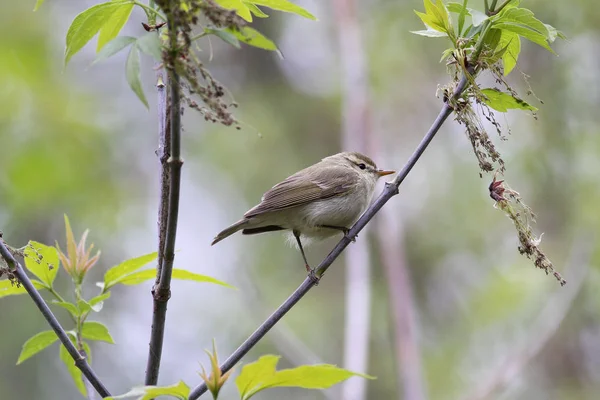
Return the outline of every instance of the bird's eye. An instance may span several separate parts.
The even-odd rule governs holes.
[[[366,169],[366,165],[364,163],[360,163],[359,165],[358,163],[358,167],[363,170]]]

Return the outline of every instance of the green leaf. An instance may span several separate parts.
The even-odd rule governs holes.
[[[47,287],[51,287],[55,279],[58,272],[59,262],[57,249],[31,240],[26,247],[24,253],[25,267],[43,282]],[[41,255],[41,261],[39,258],[37,254]],[[32,245],[35,249],[35,252],[31,247]]]
[[[124,278],[157,258],[157,252],[154,252],[127,260],[118,265],[111,268],[107,271],[104,277],[105,291],[119,282]]]
[[[486,97],[485,103],[490,107],[500,112],[505,112],[509,109],[520,109],[533,111],[537,111],[536,107],[530,105],[524,101],[520,99],[514,98],[511,94],[502,92],[500,90],[492,88],[481,89],[482,94]]]
[[[521,49],[521,45],[519,36],[515,33],[506,30],[502,32],[501,38],[499,44],[499,48],[504,49],[504,53],[502,54],[502,58],[504,69],[504,76],[506,76],[513,70],[516,65]]]
[[[513,23],[523,25],[528,28],[536,31],[541,34],[546,38],[549,38],[549,33],[546,25],[534,17],[534,13],[528,9],[522,8],[510,8],[506,9],[503,9],[501,13],[493,20],[498,23]]]
[[[455,2],[451,2],[447,3],[447,7],[448,11],[453,12],[458,14],[465,13],[465,15],[471,15],[467,8],[466,7],[468,0],[465,0],[463,4]]]
[[[66,367],[80,393],[86,398],[87,394],[84,382],[83,383],[82,373],[79,369],[75,364],[75,362],[65,347],[61,343],[59,355]]]
[[[428,30],[410,31],[410,33],[411,33],[423,36],[430,37],[446,37],[449,35],[446,33],[431,29],[426,29]]]
[[[114,345],[114,341],[109,333],[107,327],[101,323],[93,321],[84,322],[82,329],[82,337],[89,340],[103,341]]]
[[[40,8],[44,1],[45,0],[37,0],[33,11],[35,12],[36,11]]]
[[[51,345],[59,339],[54,331],[48,330],[49,331],[44,331],[37,334],[32,337],[24,343],[23,347],[18,359],[17,366],[27,359],[40,352]]]
[[[77,301],[77,306],[78,308],[81,312],[83,314],[87,313],[91,311],[91,306],[88,302],[83,299],[81,299]]]
[[[248,0],[248,2],[252,3],[259,6],[263,6],[279,11],[293,13],[306,18],[317,21],[317,19],[315,16],[305,9],[287,0]]]
[[[150,400],[162,395],[164,396],[168,395],[183,400],[187,400],[190,393],[189,387],[182,381],[178,383],[170,386],[161,386],[163,387],[151,386],[137,387],[122,395],[109,397],[104,400],[117,400],[131,398],[135,398],[139,400]]]
[[[192,281],[201,282],[212,283],[231,288],[236,288],[224,282],[208,276],[191,272],[183,269],[173,269],[172,274],[172,278],[175,279]],[[148,270],[139,271],[128,276],[119,282],[120,283],[126,285],[136,285],[155,278],[157,272],[153,269],[146,269]]]
[[[111,294],[111,292],[107,292],[93,298],[88,301],[88,303],[93,311],[98,312],[102,309],[104,301],[105,300],[109,298]]]
[[[252,22],[252,16],[250,10],[247,5],[246,5],[240,0],[214,0],[217,4],[226,9],[235,10],[238,15],[248,22]]]
[[[21,285],[17,287],[17,285],[13,285],[10,280],[0,280],[0,298],[12,295],[18,295],[27,293],[24,287]],[[39,290],[42,289],[47,289],[47,287],[41,282],[35,279],[32,279],[32,282],[35,288]]]
[[[446,30],[433,16],[419,12],[415,10],[416,15],[421,19],[428,29],[430,28],[441,32],[445,32],[446,34]]]
[[[458,25],[458,29],[459,35],[461,35],[463,31],[464,24],[465,18],[468,13],[467,6],[468,0],[464,0],[464,1],[460,10],[458,13],[459,13]],[[449,10],[450,6],[448,3],[448,8]]]
[[[65,309],[72,315],[75,317],[77,317],[81,315],[80,309],[74,304],[69,302],[63,301],[52,300],[52,304],[59,306]]]
[[[552,26],[548,24],[544,24],[546,27],[548,31],[548,40],[550,43],[554,42],[557,38],[566,39],[566,37],[563,32],[559,31],[555,28]]]
[[[124,36],[120,36],[115,38],[106,44],[97,54],[92,64],[93,65],[110,57],[114,55],[120,51],[136,41],[136,37]]]
[[[243,2],[249,9],[253,15],[259,18],[267,18],[268,16],[267,14],[263,12],[260,8],[253,4],[249,1],[243,0]]]
[[[516,33],[525,38],[537,44],[551,52],[551,53],[556,54],[552,48],[548,44],[546,36],[538,32],[518,24],[509,22],[503,22],[494,25],[495,28],[505,30]]]
[[[104,46],[106,44],[116,37],[128,20],[132,11],[134,6],[133,2],[122,3],[112,14],[110,18],[101,28],[98,37],[97,52],[101,50]]]
[[[371,379],[376,379],[370,376],[353,372],[328,364],[300,366],[296,368],[277,371],[275,369],[280,357],[272,355],[267,355],[259,358],[259,360],[244,367],[236,380],[236,385],[240,393],[242,400],[247,400],[257,393],[265,389],[275,387],[295,387],[311,389],[323,389],[328,388],[349,378],[355,376]]]
[[[92,363],[92,356],[91,349],[88,343],[84,341],[85,342],[82,342],[83,349],[84,349],[87,362],[91,365]]]
[[[71,24],[67,33],[66,39],[65,60],[65,66],[71,57],[87,44],[110,19],[114,12],[124,4],[126,0],[117,0],[98,4],[91,7],[77,15]]]
[[[259,32],[253,28],[247,26],[241,28],[239,32],[228,27],[227,31],[233,35],[238,39],[243,42],[249,45],[267,50],[275,51],[280,52],[274,42],[267,38]]]
[[[140,61],[138,47],[136,46],[132,46],[129,53],[126,63],[126,79],[134,93],[138,96],[139,100],[149,109],[149,106],[146,98],[141,84],[140,71]]]
[[[227,43],[239,49],[241,47],[239,43],[239,40],[231,33],[225,30],[220,29],[206,28],[205,27],[205,32],[209,34],[212,34],[218,37]]]
[[[161,44],[159,39],[159,35],[155,32],[149,32],[139,38],[138,37],[136,44],[143,53],[152,57],[157,61],[162,61],[162,51]]]

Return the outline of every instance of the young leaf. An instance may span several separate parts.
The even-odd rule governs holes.
[[[252,15],[249,8],[240,0],[214,0],[217,4],[226,9],[235,10],[238,15],[248,22],[252,22]]]
[[[50,331],[44,331],[37,334],[32,337],[24,343],[23,347],[18,359],[17,366],[27,359],[40,352],[54,343],[58,338],[54,331],[48,330]]]
[[[22,285],[18,286],[14,284],[9,280],[0,280],[0,298],[12,295],[16,295],[23,294],[27,293],[25,289]],[[32,279],[32,283],[37,290],[47,289],[46,285],[36,279]]]
[[[259,6],[263,6],[279,11],[293,13],[306,18],[317,21],[316,17],[305,9],[287,0],[248,0],[248,2]]]
[[[212,34],[218,37],[227,43],[239,49],[241,47],[239,43],[239,40],[231,33],[225,30],[220,29],[206,28],[205,27],[205,32],[211,34]]]
[[[460,14],[464,12],[464,14],[469,16],[471,15],[467,8],[466,7],[468,0],[465,0],[463,4],[455,2],[449,2],[447,3],[447,7],[448,11],[455,13]]]
[[[549,34],[546,25],[534,17],[534,13],[528,9],[522,8],[511,8],[503,10],[498,16],[495,21],[499,23],[513,23],[517,24],[522,25],[530,29],[534,30],[543,35],[547,38],[549,38]]]
[[[86,398],[87,394],[84,382],[83,383],[82,373],[76,365],[73,359],[64,346],[61,343],[59,354],[60,358],[63,362],[67,368],[67,369],[80,393]]]
[[[142,88],[140,76],[140,61],[138,47],[136,46],[132,46],[129,53],[126,63],[126,78],[131,88],[145,106],[149,108],[148,103]]]
[[[502,58],[504,69],[504,76],[507,76],[513,69],[516,65],[521,48],[520,38],[518,34],[506,30],[502,32],[500,41],[498,46],[500,49],[504,49],[504,53],[502,54]]]
[[[311,389],[323,389],[328,388],[349,378],[355,376],[371,379],[376,379],[370,376],[353,372],[328,364],[300,366],[300,367],[278,371],[274,370],[280,357],[271,355],[263,356],[257,361],[245,366],[236,380],[236,385],[240,393],[242,400],[247,400],[257,393],[265,389],[273,387],[297,387]]]
[[[253,15],[259,18],[267,18],[268,16],[267,14],[263,12],[260,8],[253,4],[249,1],[245,0],[243,0],[243,2],[249,9]]]
[[[426,29],[428,30],[410,31],[410,33],[411,33],[423,36],[430,37],[446,37],[449,35],[446,33],[431,29]]]
[[[137,40],[135,37],[125,36],[120,36],[115,38],[106,44],[97,54],[92,64],[93,65],[108,58],[112,56],[136,41]]]
[[[125,0],[116,0],[95,5],[82,12],[76,16],[68,30],[66,38],[65,61],[66,66],[71,57],[75,54],[96,35],[101,28],[108,22],[115,11],[124,4]]]
[[[35,12],[36,11],[40,8],[44,1],[45,0],[37,0],[33,11]]]
[[[520,109],[533,111],[537,111],[536,107],[530,105],[524,101],[520,99],[514,98],[511,94],[502,92],[497,89],[491,88],[481,89],[482,94],[486,97],[485,104],[497,111],[502,112],[506,112],[510,109]]]
[[[548,31],[548,39],[549,43],[555,42],[556,38],[566,39],[566,37],[563,33],[552,26],[548,24],[544,24],[546,27]]]
[[[505,30],[516,33],[525,38],[537,44],[551,52],[551,53],[556,54],[552,48],[548,44],[546,36],[538,32],[523,26],[519,24],[508,22],[502,22],[494,25],[495,28]]]
[[[274,42],[267,38],[256,30],[247,26],[242,28],[238,31],[231,29],[226,30],[233,35],[238,39],[243,42],[249,45],[267,50],[276,51],[280,52]]]
[[[419,16],[419,17],[428,29],[430,28],[438,31],[446,33],[446,29],[440,24],[434,16],[427,14],[419,12],[415,10],[416,15]]]
[[[458,10],[459,15],[458,24],[458,31],[459,35],[461,35],[463,31],[464,24],[465,18],[468,12],[467,7],[468,0],[464,0],[461,8],[459,12]],[[448,9],[450,9],[450,4],[448,4]]]
[[[98,322],[92,321],[88,321],[83,324],[82,331],[82,337],[89,340],[104,341],[111,344],[114,344],[114,340],[109,333],[106,326]]]
[[[143,53],[152,57],[157,61],[162,61],[162,51],[161,44],[159,39],[159,35],[155,32],[149,32],[137,39],[136,45]]]
[[[235,288],[234,287],[224,282],[208,276],[191,272],[183,269],[173,269],[172,276],[173,279],[186,280],[200,282],[212,283],[231,288]],[[153,269],[146,269],[148,270],[139,271],[129,275],[118,282],[125,285],[136,285],[155,278],[157,272]]]
[[[81,299],[77,301],[77,306],[78,308],[81,312],[83,314],[90,312],[91,310],[92,309],[90,304],[86,301],[82,299]]]
[[[105,291],[119,282],[128,275],[134,272],[150,262],[155,260],[157,257],[157,252],[153,252],[148,254],[127,260],[118,265],[111,268],[107,271],[104,277]]]
[[[133,2],[122,3],[112,14],[110,18],[101,28],[98,37],[97,52],[101,50],[104,46],[106,44],[116,37],[128,20],[132,11],[134,6]]]
[[[80,310],[75,304],[71,303],[70,302],[53,300],[52,304],[59,306],[67,310],[72,316],[77,317],[81,315],[81,311]]]
[[[25,256],[25,264],[26,268],[42,281],[46,285],[50,288],[58,272],[59,262],[58,253],[55,247],[51,247],[31,240],[26,247],[24,252]],[[32,245],[34,249],[31,248]]]
[[[160,396],[171,396],[181,400],[185,400],[188,398],[190,391],[189,387],[182,381],[178,383],[170,386],[164,386],[160,387],[154,386],[147,386],[134,388],[130,391],[122,395],[108,397],[104,400],[117,400],[133,398],[140,400],[150,400]]]
[[[93,298],[88,301],[88,303],[93,311],[98,312],[102,309],[104,300],[108,299],[110,297],[111,293],[112,292],[106,292]]]
[[[483,22],[489,18],[486,14],[474,9],[469,9],[470,13],[472,17],[472,22],[474,26],[478,26],[482,24]]]

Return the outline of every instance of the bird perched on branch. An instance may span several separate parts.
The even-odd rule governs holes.
[[[378,169],[375,163],[368,157],[356,152],[343,152],[324,158],[319,162],[292,175],[274,186],[263,195],[260,203],[245,213],[242,219],[220,232],[213,240],[212,246],[240,230],[247,235],[286,230],[290,231],[302,255],[307,271],[312,275],[313,271],[310,267],[303,248],[302,241],[306,244],[312,240],[321,240],[341,232],[347,234],[349,229],[359,218],[370,205],[377,180],[381,177],[396,172]]]

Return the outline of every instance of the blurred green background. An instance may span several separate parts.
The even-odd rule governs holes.
[[[363,372],[377,376],[377,380],[317,391],[279,388],[256,397],[270,399],[597,399],[600,392],[600,248],[597,243],[600,220],[600,140],[598,118],[600,103],[600,9],[595,1],[552,2],[529,0],[523,2],[538,18],[562,30],[570,40],[554,43],[559,58],[526,41],[517,68],[530,76],[528,81],[543,105],[530,96],[525,99],[540,108],[537,120],[525,113],[511,112],[497,120],[512,130],[506,142],[489,132],[507,163],[506,180],[538,214],[537,234],[544,233],[541,246],[569,283],[563,288],[517,253],[517,240],[511,221],[495,208],[486,191],[492,176],[481,177],[466,135],[454,121],[448,121],[390,203],[359,238],[365,258],[361,290],[355,290],[342,256],[323,279],[243,361],[248,363],[267,353],[282,354],[281,368],[320,362],[349,366],[354,340],[368,344]],[[273,12],[256,26],[278,43],[286,59],[256,48],[237,50],[212,39],[212,61],[207,42],[202,42],[202,58],[239,104],[240,131],[206,123],[189,109],[184,116],[182,205],[175,266],[220,278],[240,288],[236,291],[209,285],[174,282],[168,317],[160,384],[170,384],[182,379],[193,386],[200,383],[198,362],[208,365],[204,351],[215,337],[222,360],[242,342],[306,277],[299,255],[277,234],[243,237],[239,234],[212,248],[211,237],[257,203],[265,190],[295,171],[341,150],[342,103],[339,31],[332,2],[297,1],[318,17],[319,22]],[[9,245],[22,246],[29,240],[64,244],[63,213],[68,214],[77,237],[89,227],[90,239],[103,254],[88,280],[90,294],[106,269],[122,260],[155,250],[159,163],[154,153],[157,146],[153,62],[143,57],[142,76],[151,108],[148,112],[129,89],[124,76],[125,53],[92,67],[95,39],[63,69],[64,36],[73,17],[95,1],[49,0],[35,13],[32,1],[3,2],[0,26],[0,227]],[[366,133],[375,159],[381,167],[400,169],[439,111],[441,100],[435,97],[436,88],[448,82],[444,65],[437,62],[446,43],[409,34],[423,27],[412,10],[422,8],[421,0],[356,2],[368,72],[370,130]],[[58,345],[15,367],[23,342],[48,326],[27,296],[0,299],[0,399],[77,399],[79,395],[58,357]],[[94,368],[114,395],[143,382],[152,306],[149,283],[136,287],[117,287],[97,319],[108,325],[117,345],[93,344]],[[137,8],[122,34],[141,36],[144,14]],[[315,266],[336,242],[332,240],[310,247],[307,255]],[[522,94],[529,89],[517,69],[509,80]],[[61,273],[58,286],[68,294],[71,282]],[[236,398],[232,381],[222,398]],[[55,312],[70,330],[64,310]],[[358,326],[345,323],[357,312]],[[347,308],[349,299],[365,308]],[[494,85],[488,76],[480,81]]]

